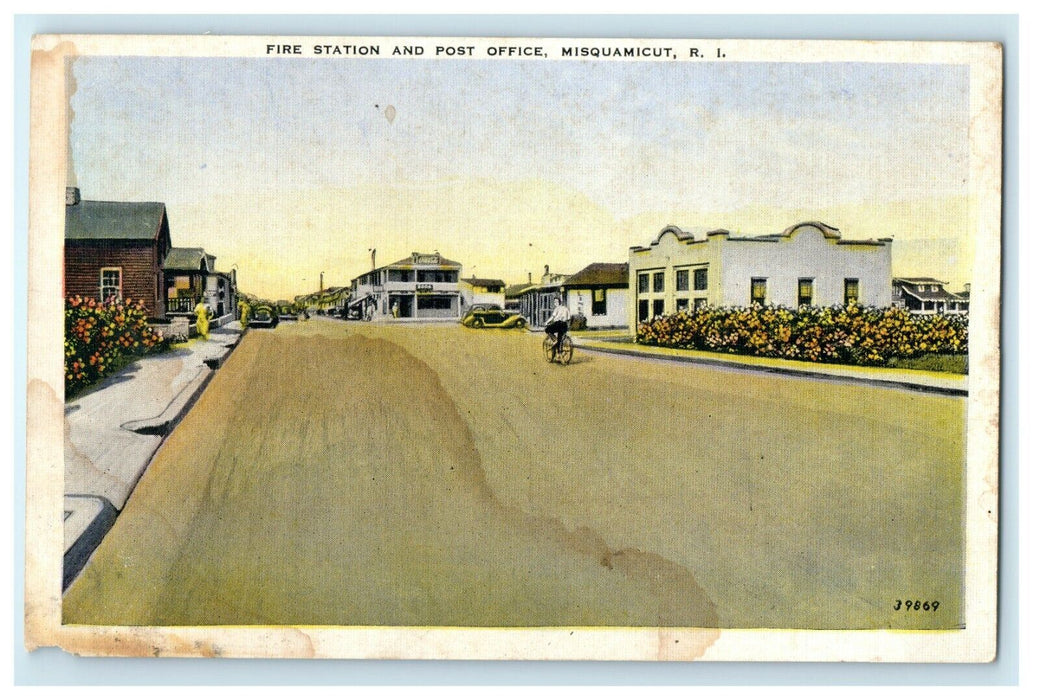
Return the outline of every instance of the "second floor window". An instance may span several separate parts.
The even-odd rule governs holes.
[[[653,293],[662,293],[664,290],[664,272],[655,272],[653,275]]]
[[[676,283],[675,287],[676,291],[689,291],[689,270],[676,270]]]
[[[646,273],[642,273],[638,275],[638,293],[645,293],[649,292],[649,275]]]
[[[707,290],[708,284],[708,272],[707,268],[701,268],[694,271],[694,290],[701,291]]]

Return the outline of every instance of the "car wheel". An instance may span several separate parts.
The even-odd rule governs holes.
[[[472,324],[474,328],[482,328],[484,325],[483,319],[477,318],[473,320]]]
[[[515,327],[519,329],[524,329],[526,325],[526,321],[522,318],[517,320],[516,325]]]

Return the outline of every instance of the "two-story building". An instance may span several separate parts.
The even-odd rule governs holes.
[[[947,283],[930,277],[899,277],[892,280],[892,305],[905,308],[911,313],[921,315],[948,314],[968,314],[970,295],[969,288],[962,293],[951,293],[944,288]]]
[[[747,237],[734,235],[721,228],[698,236],[670,225],[662,229],[648,246],[632,246],[629,256],[629,284],[632,291],[628,317],[632,328],[639,322],[701,305],[722,306],[776,305],[790,307],[844,305],[855,302],[865,305],[888,306],[891,302],[891,238],[856,240],[841,239],[839,230],[820,222],[803,222],[790,227],[781,233]]]
[[[104,301],[112,298],[136,301],[143,300],[148,318],[164,321],[166,312],[166,293],[163,264],[171,247],[170,229],[165,204],[156,202],[117,202],[81,200],[79,188],[66,188],[64,263],[64,293],[66,297],[77,295]]]
[[[196,306],[201,301],[209,307],[214,316],[214,325],[221,325],[234,319],[237,314],[237,288],[235,271],[221,272],[216,269],[216,258],[201,248],[171,248],[163,264],[167,294],[167,314],[172,317],[183,316],[193,317]]]
[[[438,254],[413,252],[411,256],[361,275],[352,280],[350,308],[363,318],[388,320],[401,319],[458,319],[463,309],[459,289],[459,276],[462,265]]]

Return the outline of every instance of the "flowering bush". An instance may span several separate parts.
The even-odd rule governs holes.
[[[950,354],[967,354],[968,318],[962,315],[918,316],[898,307],[880,308],[855,305],[828,307],[804,307],[794,310],[783,307],[758,305],[750,307],[719,308],[706,306],[693,310],[685,310],[638,324],[636,340],[642,344],[818,362],[864,365],[883,365],[891,358],[914,358],[927,353]]]
[[[113,300],[102,302],[76,295],[66,300],[65,313],[65,380],[66,396],[70,395],[124,366],[130,357],[143,355],[166,347],[164,339],[149,326],[143,304]]]

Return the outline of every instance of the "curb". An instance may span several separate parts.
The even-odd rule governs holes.
[[[65,551],[63,561],[63,593],[76,578],[114,524],[120,513],[109,500],[101,496],[86,494],[65,494],[65,541],[74,540]],[[127,500],[167,437],[194,405],[218,369],[238,345],[245,332],[237,334],[235,340],[225,346],[226,350],[217,357],[206,360],[196,376],[172,398],[166,409],[159,416],[122,423],[120,428],[144,435],[154,435],[162,438],[138,472],[128,495]]]
[[[74,542],[65,551],[63,561],[62,591],[64,592],[80,573],[94,551],[115,522],[118,513],[109,500],[99,496],[69,494],[64,497],[66,540],[70,539],[70,533],[75,536]]]
[[[198,374],[173,398],[162,413],[154,417],[130,421],[121,424],[120,428],[144,435],[158,435],[164,437],[170,433],[192,406],[205,389],[214,372],[208,366],[199,370]],[[187,397],[182,401],[178,401],[183,396]]]
[[[962,397],[968,396],[967,389],[934,385],[925,383],[895,379],[878,379],[854,375],[836,374],[814,370],[789,367],[774,367],[746,364],[740,362],[688,356],[659,355],[654,353],[628,349],[586,345],[576,341],[575,346],[587,351],[665,361],[671,361],[752,372],[797,376],[828,381],[857,383],[875,386]]]

